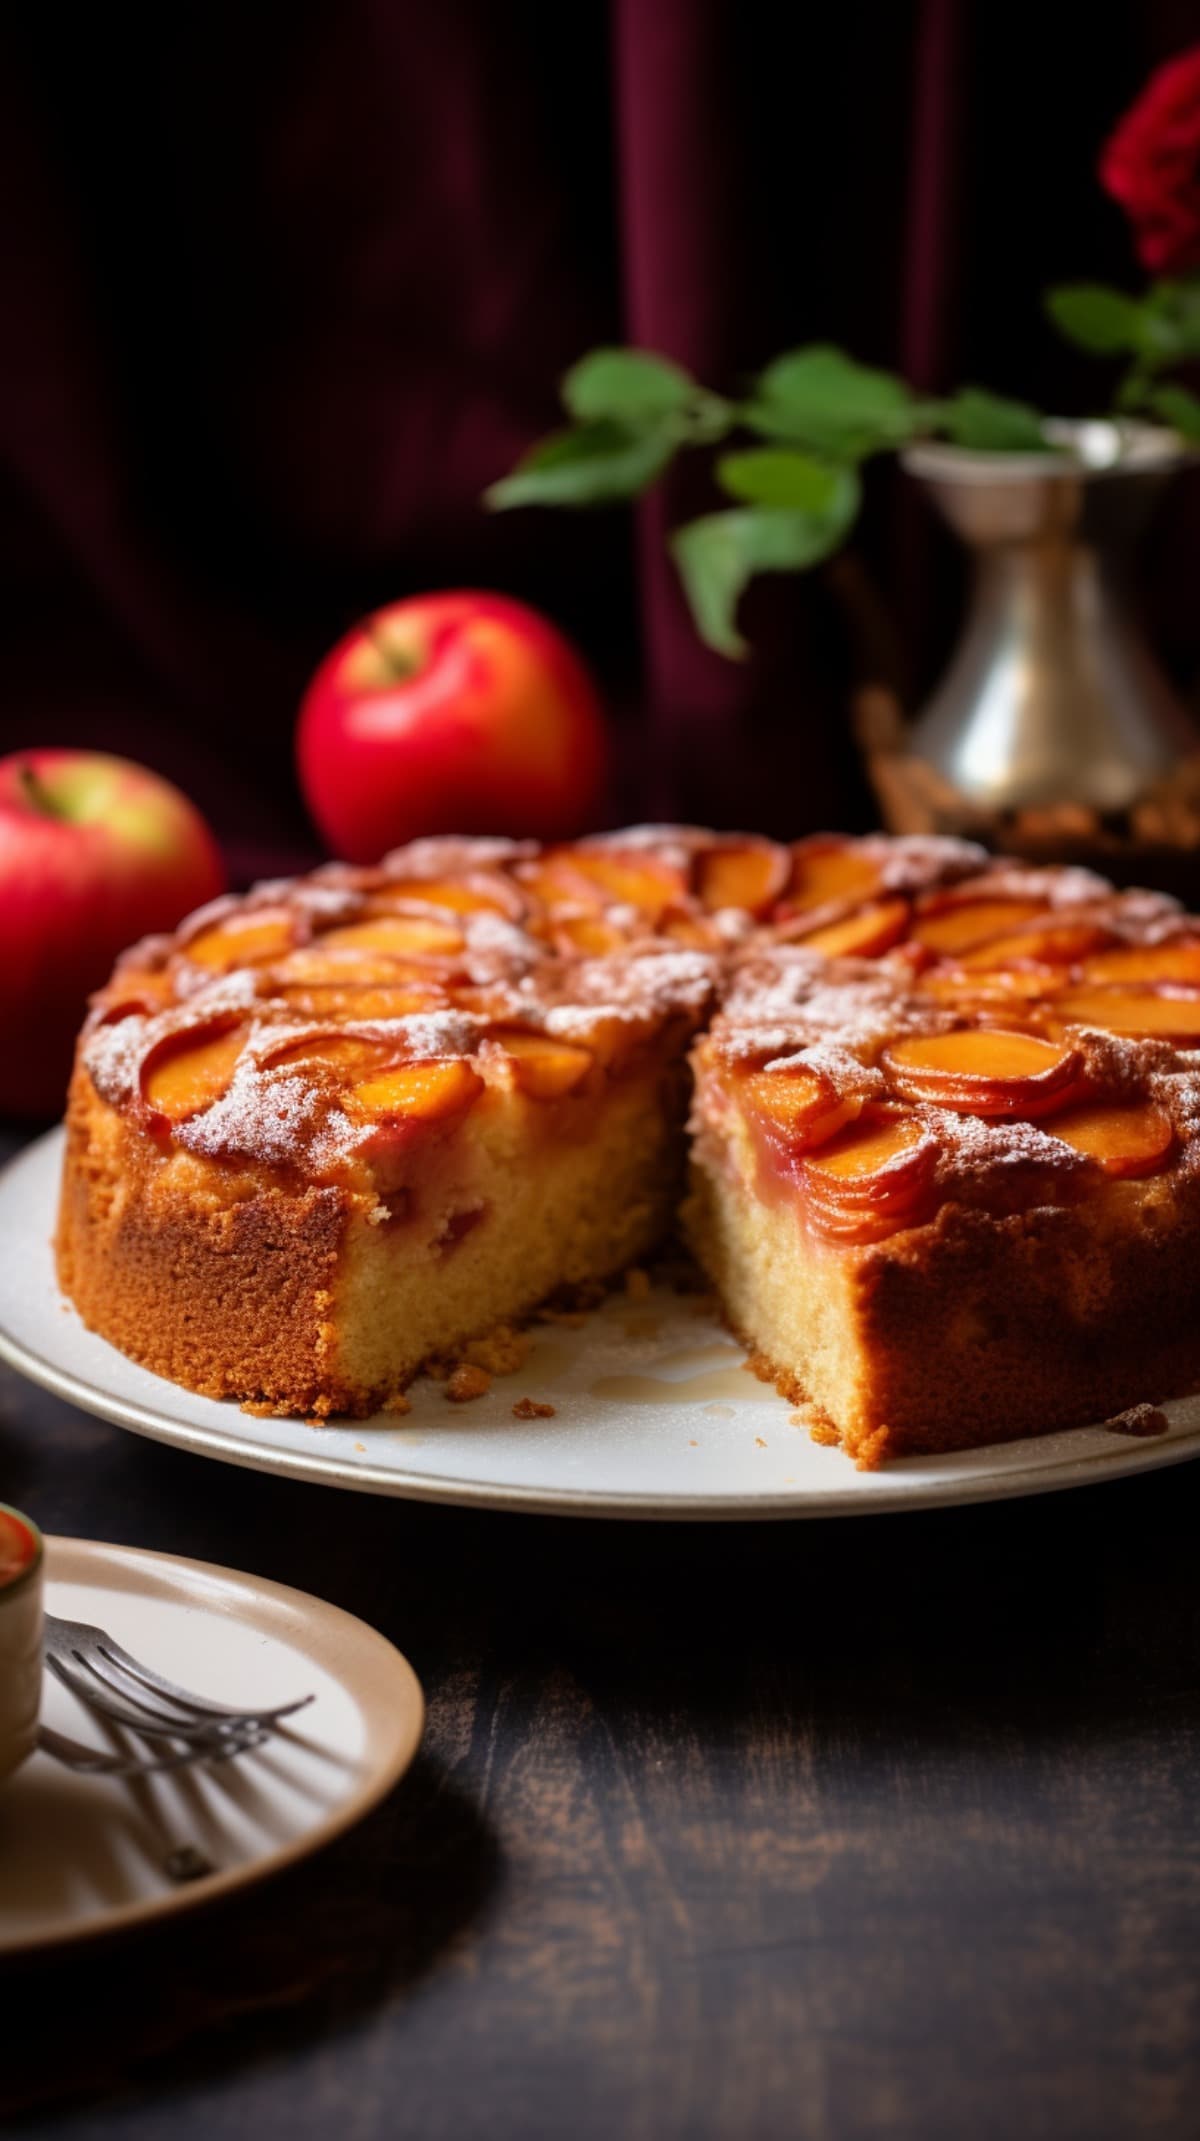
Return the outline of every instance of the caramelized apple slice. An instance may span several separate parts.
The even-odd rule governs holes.
[[[1026,967],[1014,967],[980,971],[954,967],[932,972],[921,978],[921,992],[940,1003],[1001,1005],[1046,1002],[1066,985],[1061,969],[1030,964]]]
[[[446,1001],[444,992],[426,982],[423,986],[395,987],[350,984],[344,987],[334,985],[285,988],[278,993],[291,1010],[303,1017],[347,1021],[368,1021],[399,1018],[432,1010]]]
[[[599,911],[557,918],[552,929],[557,947],[569,954],[576,953],[588,956],[606,956],[621,949],[628,940],[628,934],[611,924]]]
[[[1055,1002],[1054,1013],[1065,1022],[1097,1027],[1122,1036],[1163,1039],[1187,1048],[1200,1047],[1200,996],[1180,997],[1097,988],[1068,992]]]
[[[306,984],[323,986],[394,985],[398,979],[407,977],[395,959],[383,953],[372,954],[349,951],[328,950],[324,942],[295,950],[272,966],[272,979],[283,986]],[[411,966],[409,973],[423,976],[427,970]]]
[[[1162,1110],[1147,1101],[1120,1105],[1089,1103],[1068,1110],[1055,1119],[1050,1133],[1098,1162],[1105,1172],[1116,1177],[1149,1175],[1158,1170],[1170,1156],[1175,1142],[1172,1122]]]
[[[593,1056],[588,1048],[524,1032],[501,1032],[494,1036],[512,1063],[514,1082],[521,1091],[537,1100],[558,1098],[574,1090],[585,1078],[592,1066]]]
[[[459,879],[398,879],[374,889],[371,895],[373,906],[408,907],[414,903],[444,908],[456,913],[495,912],[519,923],[525,911],[525,903],[515,884],[496,873],[470,873]]]
[[[217,972],[229,972],[277,958],[291,947],[295,940],[295,917],[285,910],[249,910],[235,922],[232,918],[202,931],[183,946],[184,955],[192,962]]]
[[[1024,1033],[994,1029],[965,1028],[942,1034],[904,1038],[884,1053],[883,1063],[896,1090],[907,1098],[978,1115],[1035,1117],[1062,1105],[1079,1081],[1082,1062],[1076,1049]]]
[[[462,932],[451,924],[416,915],[385,915],[330,930],[320,938],[322,950],[375,951],[403,956],[434,956],[451,955],[463,950]]]
[[[142,1067],[141,1094],[150,1111],[170,1124],[181,1123],[219,1100],[228,1088],[244,1044],[245,1032],[241,1025],[216,1029],[189,1029],[168,1037],[150,1051]]]
[[[789,913],[812,909],[834,903],[866,899],[877,890],[881,865],[873,858],[865,855],[851,842],[820,839],[796,843],[792,850],[792,869],[783,912]]]
[[[711,848],[699,857],[696,870],[696,891],[702,905],[711,912],[736,907],[759,917],[783,894],[792,869],[787,851],[772,842],[757,840]]]
[[[966,970],[1004,968],[1017,963],[1032,963],[1054,967],[1074,964],[1094,952],[1109,939],[1110,933],[1095,923],[1078,922],[1046,924],[994,939],[963,953],[960,964]]]
[[[983,899],[950,903],[917,916],[912,929],[914,939],[936,953],[959,955],[1047,916],[1048,911],[1042,902],[1014,899]]]
[[[551,851],[522,871],[523,879],[547,906],[632,906],[651,920],[684,897],[685,887],[681,874],[672,866],[650,855],[590,852],[570,848]]]
[[[358,1113],[391,1119],[437,1121],[463,1111],[474,1101],[485,1083],[472,1067],[460,1058],[436,1058],[400,1065],[354,1086],[349,1097]]]
[[[792,1150],[805,1151],[827,1140],[860,1112],[861,1100],[840,1094],[829,1077],[815,1066],[797,1065],[746,1073],[737,1084],[743,1104],[764,1120],[773,1129],[783,1133]]]
[[[903,899],[898,898],[871,904],[842,920],[807,934],[801,940],[804,949],[819,952],[828,957],[870,957],[879,955],[891,948],[905,932],[909,914],[908,903]]]
[[[936,1142],[914,1117],[873,1107],[802,1165],[801,1175],[812,1215],[822,1230],[846,1240],[867,1242],[920,1220],[928,1209],[938,1154]]]
[[[1184,939],[1151,946],[1123,946],[1099,953],[1087,960],[1082,972],[1088,981],[1097,983],[1128,984],[1171,982],[1194,986],[1200,983],[1200,940]]]
[[[331,1034],[283,1042],[275,1051],[264,1054],[261,1059],[273,1067],[292,1069],[302,1072],[313,1069],[346,1083],[360,1083],[379,1071],[397,1055],[397,1044],[344,1034]]]
[[[685,896],[686,886],[679,870],[661,858],[635,853],[573,850],[569,859],[572,871],[596,887],[607,904],[631,905],[653,918]]]

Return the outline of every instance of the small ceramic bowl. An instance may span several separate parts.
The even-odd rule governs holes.
[[[42,1677],[43,1603],[43,1541],[37,1528],[19,1512],[0,1503],[0,1779],[7,1777],[33,1750],[37,1736]]]

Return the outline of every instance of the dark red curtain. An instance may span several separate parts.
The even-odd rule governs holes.
[[[312,844],[293,785],[289,738],[298,694],[317,655],[360,610],[398,593],[451,583],[504,587],[545,608],[580,640],[609,688],[624,743],[622,811],[761,822],[781,831],[870,818],[845,714],[852,657],[844,610],[826,578],[766,585],[749,598],[756,659],[731,666],[697,646],[662,548],[665,520],[704,497],[692,470],[638,514],[486,516],[479,493],[555,415],[555,378],[590,343],[619,338],[661,348],[725,389],[775,350],[810,337],[832,338],[933,388],[968,379],[1070,408],[1097,397],[1099,381],[1042,324],[1038,293],[1058,276],[1134,276],[1124,227],[1092,178],[1096,147],[1152,62],[1200,35],[1200,1],[1113,0],[1102,10],[1021,0],[847,0],[837,9],[737,0],[621,0],[557,9],[528,0],[296,0],[285,8],[208,5],[150,11],[46,5],[9,13],[0,63],[5,388],[0,404],[0,745],[98,742],[177,776],[225,831],[238,870],[300,858]],[[899,477],[882,476],[863,531],[864,556],[891,603],[912,694],[926,687],[953,630],[958,561]],[[1185,679],[1200,662],[1186,488],[1150,562],[1159,639]]]

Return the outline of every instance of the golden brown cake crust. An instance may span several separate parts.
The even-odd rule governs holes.
[[[1096,1418],[1200,1384],[1200,925],[1158,894],[1119,894],[1085,871],[1017,869],[959,841],[815,838],[787,848],[755,836],[647,826],[554,849],[504,841],[422,840],[369,871],[338,865],[220,902],[124,956],[84,1027],[72,1085],[58,1247],[60,1282],[87,1322],[144,1365],[202,1392],[285,1412],[366,1414],[395,1398],[425,1356],[453,1343],[523,1310],[555,1283],[555,1243],[571,1279],[599,1278],[646,1251],[669,1216],[683,1154],[678,1080],[698,1030],[689,1232],[731,1315],[781,1391],[816,1405],[859,1461],[960,1447]],[[999,1033],[1047,1067],[1030,1080],[1008,1070],[991,1084],[940,1060],[944,1042]],[[842,1149],[875,1133],[896,1146],[861,1192],[837,1176]],[[779,1124],[779,1094],[812,1094],[804,1122]],[[791,1276],[768,1313],[762,1275],[781,1264]],[[827,1314],[821,1372],[803,1326]]]

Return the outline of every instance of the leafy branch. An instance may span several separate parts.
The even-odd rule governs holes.
[[[1068,340],[1091,355],[1126,358],[1128,362],[1116,389],[1115,406],[1119,412],[1150,414],[1166,424],[1191,443],[1200,443],[1200,398],[1178,383],[1162,380],[1161,373],[1200,358],[1200,279],[1156,281],[1139,297],[1099,284],[1065,285],[1048,293],[1045,307],[1053,323]]]
[[[901,378],[859,364],[837,348],[819,343],[776,358],[752,383],[745,401],[731,402],[698,385],[684,369],[649,351],[609,348],[589,353],[566,374],[560,393],[570,424],[535,445],[511,473],[490,487],[485,499],[494,510],[539,505],[583,507],[633,499],[655,484],[681,450],[718,447],[739,432],[753,441],[717,455],[713,471],[717,487],[735,503],[681,526],[670,543],[698,631],[708,645],[732,658],[748,651],[735,623],[741,595],[756,573],[805,569],[832,555],[846,540],[861,507],[860,465],[919,438],[940,436],[976,451],[1048,451],[1040,415],[1027,404],[968,387],[941,401],[916,396]]]

